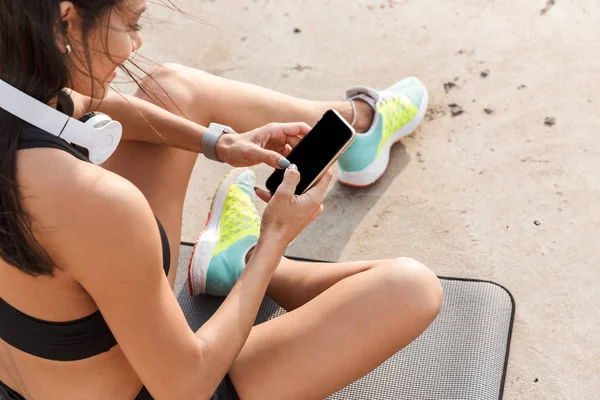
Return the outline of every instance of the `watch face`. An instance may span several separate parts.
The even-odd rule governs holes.
[[[216,134],[235,133],[231,127],[215,123],[211,123],[209,126],[209,130],[210,130]]]

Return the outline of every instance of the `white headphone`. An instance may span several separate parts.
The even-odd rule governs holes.
[[[62,139],[85,148],[89,151],[89,158],[92,163],[99,165],[106,161],[115,151],[122,137],[122,125],[117,121],[113,121],[108,115],[100,113],[88,114],[88,118],[82,122],[60,112],[24,93],[0,79],[0,108],[38,128]]]

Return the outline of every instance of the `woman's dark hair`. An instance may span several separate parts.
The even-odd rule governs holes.
[[[0,0],[0,78],[25,93],[44,103],[48,103],[58,95],[70,82],[68,58],[57,45],[57,36],[63,34],[67,43],[65,27],[61,22],[60,7],[60,0]],[[6,262],[24,272],[34,276],[45,275],[52,275],[56,266],[49,255],[36,240],[32,230],[31,218],[23,207],[19,195],[19,188],[16,181],[16,155],[20,132],[23,126],[23,121],[0,108],[0,257]],[[109,19],[111,10],[124,0],[70,0],[77,9],[82,22],[83,44],[88,67],[91,72],[90,54],[87,44],[87,38],[90,31],[100,23]]]

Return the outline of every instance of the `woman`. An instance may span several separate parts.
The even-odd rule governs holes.
[[[37,131],[0,108],[0,382],[0,394],[9,399],[218,399],[322,399],[370,371],[421,334],[440,311],[441,289],[436,276],[419,262],[404,258],[325,265],[296,263],[282,257],[286,247],[322,210],[322,203],[331,173],[303,197],[293,195],[300,173],[288,167],[283,184],[272,198],[262,191],[258,195],[269,202],[260,225],[260,235],[250,248],[221,308],[197,333],[190,330],[172,291],[177,265],[183,202],[192,168],[202,147],[205,126],[214,121],[230,125],[242,135],[223,135],[212,150],[218,159],[238,167],[262,163],[285,168],[287,152],[308,129],[306,123],[265,124],[272,121],[301,120],[313,124],[327,108],[336,108],[359,127],[374,125],[373,110],[365,93],[357,93],[356,102],[319,103],[299,100],[243,84],[226,81],[183,67],[157,68],[145,82],[150,89],[124,99],[106,91],[117,70],[142,43],[138,21],[146,6],[145,0],[1,0],[0,5],[0,78],[36,99],[65,112],[71,107],[62,89],[71,88],[75,118],[102,100],[100,109],[124,123],[124,137],[116,153],[101,168],[88,162],[78,149],[59,138]],[[265,292],[291,312],[253,328],[253,322]],[[227,194],[246,192],[253,179],[242,169],[224,189]],[[246,199],[237,204],[238,216],[255,210]],[[392,100],[373,93],[375,105]],[[378,105],[375,120],[389,117],[386,113]],[[237,213],[223,212],[235,220]]]

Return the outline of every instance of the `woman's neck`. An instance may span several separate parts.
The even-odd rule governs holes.
[[[91,109],[96,109],[100,101],[91,99],[91,98],[81,95],[75,91],[69,90],[69,95],[73,103],[74,108],[72,117],[76,119],[80,118],[84,114]],[[59,109],[59,96],[57,96],[50,100],[47,105],[55,109]],[[67,112],[70,110],[66,110],[62,109],[63,112]],[[65,106],[61,107],[65,108]]]

